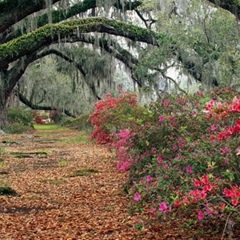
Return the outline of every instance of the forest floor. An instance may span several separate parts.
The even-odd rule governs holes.
[[[118,240],[139,239],[143,240],[166,239],[221,239],[222,228],[205,226],[200,227],[183,228],[183,224],[175,221],[162,223],[151,227],[146,227],[141,231],[137,230],[136,225],[141,216],[129,214],[128,209],[129,200],[122,188],[128,177],[127,173],[118,172],[116,168],[117,161],[114,155],[106,150],[104,146],[98,146],[85,141],[85,137],[76,130],[39,130],[32,134],[10,135],[0,135],[0,185],[7,184],[16,191],[16,195],[10,196],[0,196],[0,240],[17,239],[27,239],[31,240],[38,239],[46,240],[51,239],[89,239],[100,240],[105,239]]]

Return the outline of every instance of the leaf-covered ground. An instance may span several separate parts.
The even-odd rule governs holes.
[[[127,173],[121,173],[116,170],[116,160],[113,154],[107,152],[104,146],[97,146],[91,143],[81,142],[81,133],[70,130],[57,130],[51,131],[39,130],[32,135],[0,135],[0,179],[1,187],[5,182],[16,191],[16,195],[8,196],[0,196],[0,239],[27,239],[31,240],[36,239],[92,239],[96,240],[109,239],[115,240],[142,239],[222,239],[218,226],[209,228],[204,226],[201,230],[193,228],[186,230],[181,223],[175,221],[169,222],[163,222],[151,228],[145,228],[141,231],[136,230],[136,223],[141,216],[135,215],[131,216],[128,211],[129,200],[123,190],[123,186],[127,179]]]

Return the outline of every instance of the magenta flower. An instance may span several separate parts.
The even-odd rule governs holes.
[[[198,211],[198,218],[199,220],[203,220],[204,218],[204,213],[202,211]]]
[[[147,182],[151,182],[152,180],[152,178],[149,174],[147,177]]]
[[[166,212],[167,207],[167,203],[165,202],[161,202],[159,205],[159,211],[164,212]]]
[[[164,100],[163,104],[164,106],[168,106],[170,103],[170,101],[168,100]]]
[[[211,130],[214,131],[216,130],[216,126],[214,125],[215,124],[211,125]]]
[[[135,201],[139,201],[141,197],[139,193],[135,193],[134,195],[134,199]]]
[[[158,157],[158,162],[161,163],[163,162],[163,158],[162,157]]]
[[[191,166],[187,166],[186,168],[186,172],[190,174],[192,173],[192,167]]]
[[[162,115],[163,116],[159,116],[159,121],[162,122],[165,120],[164,116]]]

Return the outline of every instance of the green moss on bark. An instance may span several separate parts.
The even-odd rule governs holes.
[[[53,43],[64,37],[69,36],[75,35],[83,33],[96,32],[104,32],[116,35],[123,36],[136,41],[140,41],[145,42],[150,44],[154,44],[155,39],[160,37],[153,32],[153,31],[113,20],[106,19],[106,18],[97,17],[95,18],[89,18],[77,20],[73,20],[65,22],[58,24],[49,24],[23,36],[22,36],[0,46],[0,69],[3,64],[7,64],[27,54],[29,54]]]

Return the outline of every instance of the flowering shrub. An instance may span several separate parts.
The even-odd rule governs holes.
[[[123,171],[130,170],[128,188],[131,199],[131,209],[147,213],[151,212],[151,217],[155,219],[168,216],[179,218],[198,220],[204,220],[210,218],[224,218],[228,221],[235,222],[239,221],[240,181],[239,163],[240,149],[240,122],[239,118],[240,100],[231,89],[217,89],[206,96],[199,92],[189,97],[177,96],[172,96],[140,108],[134,104],[132,109],[128,110],[128,116],[121,121],[123,114],[118,114],[120,108],[123,113],[126,106],[118,106],[118,111],[114,109],[116,105],[111,108],[108,115],[104,112],[105,122],[117,123],[117,133],[112,138],[112,147],[116,148],[119,160],[118,168]],[[110,116],[110,120],[106,120]]]
[[[43,120],[41,116],[39,115],[35,117],[35,122],[38,124],[42,124],[43,122]]]
[[[135,143],[134,147],[138,152],[137,156],[138,160],[134,170],[134,176],[130,180],[133,185],[130,190],[130,194],[139,194],[139,201],[135,201],[133,196],[132,208],[141,209],[143,205],[148,208],[152,209],[151,211],[156,218],[172,213],[176,217],[202,220],[207,217],[227,217],[226,214],[231,214],[231,220],[237,221],[239,218],[239,209],[240,191],[239,182],[240,178],[239,167],[239,148],[240,144],[239,135],[239,98],[234,97],[232,103],[226,102],[211,101],[206,103],[206,108],[207,114],[203,111],[201,102],[202,96],[194,96],[192,101],[191,99],[175,98],[155,104],[150,109],[155,109],[155,112],[159,113],[158,124],[145,124],[138,133],[131,142]]]
[[[112,133],[120,130],[118,126],[124,127],[124,123],[129,121],[128,117],[131,116],[132,107],[137,104],[136,95],[131,93],[122,93],[122,95],[116,98],[110,96],[110,94],[106,94],[106,99],[100,101],[95,104],[95,111],[88,119],[92,124],[95,128],[95,129],[91,136],[91,140],[96,138],[98,144],[108,143],[112,143],[112,137],[113,137]]]

